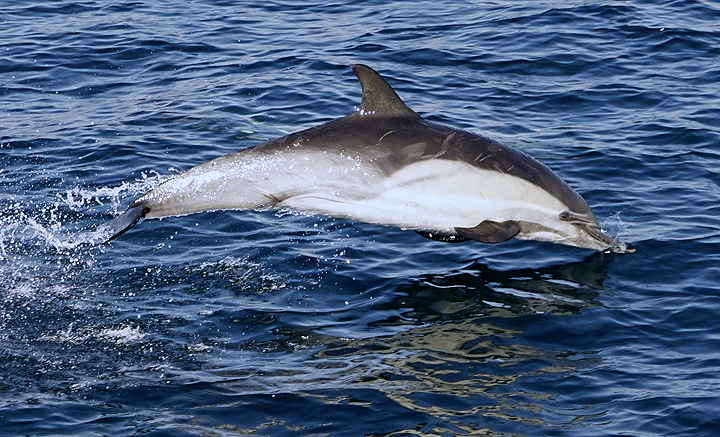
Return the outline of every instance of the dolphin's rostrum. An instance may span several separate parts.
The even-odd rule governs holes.
[[[583,198],[546,166],[523,153],[478,135],[426,121],[408,107],[380,75],[369,67],[357,64],[352,67],[362,86],[362,98],[359,110],[345,117],[209,161],[181,173],[135,200],[126,212],[108,224],[111,239],[118,237],[142,219],[182,215],[211,210],[286,208],[413,230],[426,237],[442,241],[476,240],[486,243],[500,243],[512,238],[543,241],[602,251],[627,252],[627,245],[603,233],[597,220]]]

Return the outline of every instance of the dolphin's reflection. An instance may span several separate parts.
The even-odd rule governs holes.
[[[560,318],[579,315],[580,309],[599,305],[596,299],[607,276],[607,266],[614,256],[600,253],[579,262],[532,270],[498,271],[478,262],[458,271],[421,277],[404,284],[399,289],[404,295],[375,308],[379,310],[402,309],[402,317],[393,317],[375,323],[382,326],[410,324],[415,326],[387,337],[353,340],[336,340],[313,356],[313,365],[319,367],[346,363],[341,379],[351,387],[377,389],[407,409],[429,415],[461,430],[476,431],[487,426],[488,420],[521,422],[542,427],[569,424],[584,413],[580,409],[559,415],[552,403],[552,393],[544,393],[533,383],[537,378],[559,380],[572,374],[585,360],[593,358],[593,351],[549,349],[522,337],[524,332],[506,321],[529,318],[523,322],[552,324]],[[562,423],[546,423],[549,417]]]
[[[595,299],[607,276],[607,266],[614,255],[602,253],[594,253],[583,261],[546,267],[538,269],[521,269],[506,271],[495,270],[484,264],[476,262],[460,270],[442,274],[435,274],[414,278],[399,287],[400,296],[392,301],[375,307],[380,310],[386,310],[410,308],[403,313],[404,319],[394,318],[375,323],[381,325],[400,323],[435,322],[452,322],[474,316],[493,316],[510,317],[532,313],[567,314],[577,312],[580,308],[597,305]]]

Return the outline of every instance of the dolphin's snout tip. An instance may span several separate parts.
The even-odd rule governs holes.
[[[615,244],[607,250],[611,251],[609,252],[618,253],[634,253],[636,252],[636,248],[629,243],[626,243],[619,240],[616,240]]]
[[[603,251],[610,253],[616,253],[620,254],[631,253],[637,252],[636,251],[635,247],[631,244],[620,240],[619,238],[602,233],[603,236],[608,244],[608,247]]]
[[[594,227],[585,226],[584,229],[594,242],[595,244],[599,243],[600,245],[599,251],[610,253],[633,253],[637,250],[630,244],[622,241],[616,236],[609,235],[598,226]]]

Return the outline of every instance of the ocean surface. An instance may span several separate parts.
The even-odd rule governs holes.
[[[27,1],[0,5],[0,435],[17,436],[475,436],[717,436],[720,432],[720,4],[710,0],[654,1],[315,1]],[[549,166],[586,198],[606,230],[637,247],[634,254],[611,254],[533,242],[447,244],[425,239],[410,231],[281,210],[218,212],[144,221],[111,244],[98,245],[97,227],[121,214],[133,199],[175,174],[210,159],[348,114],[360,105],[360,88],[349,66],[366,63],[384,75],[410,107],[429,120],[482,134],[526,152]]]

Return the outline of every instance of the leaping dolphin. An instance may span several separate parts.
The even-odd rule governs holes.
[[[544,241],[600,251],[628,252],[627,245],[605,234],[585,200],[549,168],[525,154],[485,137],[427,121],[408,107],[382,77],[368,66],[357,64],[352,67],[362,87],[362,98],[359,110],[345,117],[211,160],[181,173],[135,200],[123,214],[107,224],[111,240],[121,235],[142,219],[184,215],[203,211],[283,208],[414,230],[427,238],[452,242],[474,240],[486,243],[499,243],[512,239]]]

